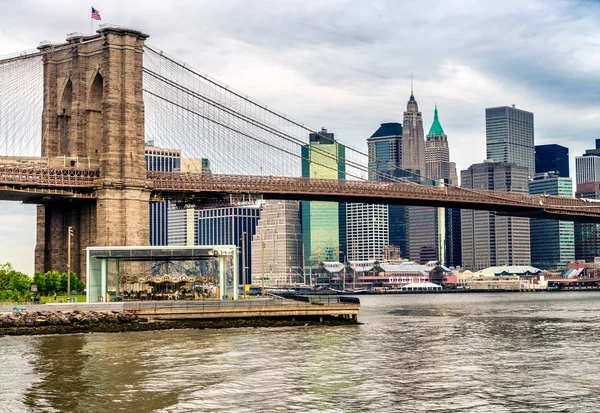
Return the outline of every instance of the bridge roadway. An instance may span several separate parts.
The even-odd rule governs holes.
[[[509,215],[591,222],[600,222],[600,202],[573,198],[480,190],[452,187],[438,187],[401,183],[260,176],[154,172],[147,172],[149,189],[157,196],[177,200],[200,201],[204,198],[225,198],[229,195],[259,195],[266,199],[285,199],[429,206],[495,211]],[[84,198],[94,198],[100,174],[97,168],[72,168],[9,164],[0,166],[0,200],[19,200],[31,203],[42,203],[46,200],[61,197]]]

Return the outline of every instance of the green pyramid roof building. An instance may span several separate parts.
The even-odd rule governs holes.
[[[444,130],[443,129],[439,121],[438,116],[437,104],[435,105],[434,114],[434,119],[429,131],[427,135],[429,137],[441,136],[445,136]]]

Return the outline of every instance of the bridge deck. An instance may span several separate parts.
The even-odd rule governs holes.
[[[156,194],[168,198],[191,200],[207,197],[217,198],[232,194],[260,195],[267,199],[317,200],[339,202],[357,202],[379,204],[413,205],[496,211],[512,215],[569,220],[582,220],[590,222],[600,222],[600,203],[589,200],[554,196],[534,195],[452,187],[439,187],[402,183],[260,176],[153,172],[147,172],[148,187]],[[95,189],[102,185],[99,169],[90,168],[70,168],[11,164],[0,166],[0,199],[42,202],[44,198],[72,197],[93,198]],[[114,185],[124,185],[120,181]]]

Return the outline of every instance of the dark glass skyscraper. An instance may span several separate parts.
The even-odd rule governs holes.
[[[587,222],[575,222],[575,259],[580,260],[584,260],[588,262],[593,262],[596,257],[600,257],[600,224]],[[585,183],[577,184],[576,198],[583,198],[600,200],[600,182],[589,182]]]
[[[555,144],[548,144],[544,145],[535,145],[535,170],[536,174],[551,172],[556,172],[559,176],[564,178],[569,177],[569,149],[563,146]]]
[[[172,172],[180,170],[181,162],[181,155],[180,150],[174,149],[169,149],[152,146],[145,146],[146,171]],[[150,246],[164,246],[168,245],[168,218],[169,200],[160,202],[150,203],[149,207],[150,241]]]
[[[246,283],[250,284],[252,279],[251,268],[252,251],[251,244],[252,239],[256,231],[256,227],[260,216],[260,208],[257,204],[252,206],[215,208],[211,209],[202,209],[198,211],[199,218],[197,223],[198,245],[235,245],[241,249],[242,247],[242,234],[246,232],[245,246],[247,273],[247,278]],[[242,253],[238,254],[239,283],[243,285],[243,276]]]
[[[379,181],[395,181],[399,178],[408,178],[408,175],[402,171],[402,140],[403,128],[400,123],[383,123],[367,141],[368,145],[369,163],[369,179]],[[399,247],[401,252],[402,256],[407,256],[406,232],[406,207],[401,205],[388,205],[389,244]]]

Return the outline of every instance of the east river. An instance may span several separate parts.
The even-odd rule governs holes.
[[[0,411],[27,412],[305,412],[600,412],[600,292],[574,292],[568,293],[444,294],[389,296],[361,296],[362,307],[358,326],[198,330],[0,338]]]

